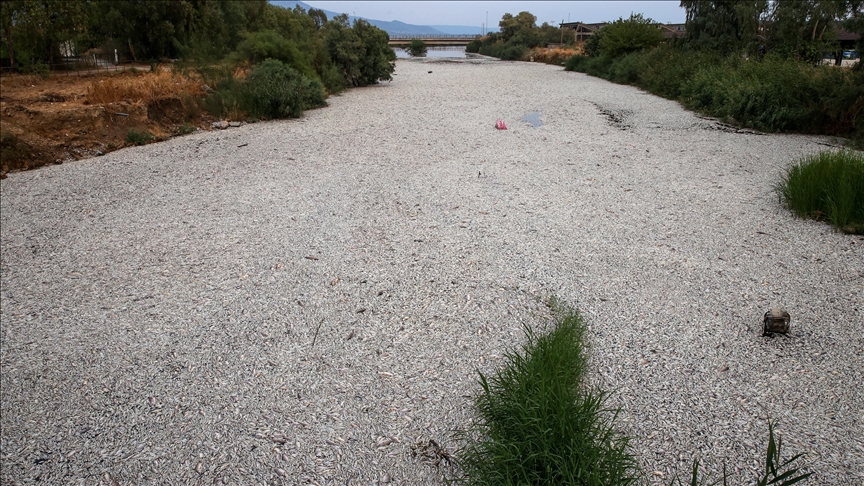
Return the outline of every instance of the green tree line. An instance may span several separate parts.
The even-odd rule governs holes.
[[[319,79],[331,93],[349,86],[359,86],[390,79],[396,54],[388,46],[388,34],[360,19],[350,26],[346,15],[330,19],[320,10],[288,9],[272,5],[264,0],[3,0],[0,4],[0,19],[3,39],[0,43],[0,63],[20,72],[38,72],[59,61],[62,55],[99,51],[113,54],[115,49],[125,58],[141,62],[151,62],[178,59],[203,63],[225,60],[258,63],[270,58],[279,60],[305,76]]]
[[[681,0],[681,6],[685,9],[687,37],[683,45],[696,50],[712,50],[723,54],[742,53],[748,55],[756,55],[771,52],[784,57],[817,63],[828,52],[835,52],[839,50],[837,34],[840,29],[861,34],[864,30],[864,0],[721,0],[715,1],[693,0]]]
[[[544,47],[552,43],[559,43],[563,38],[560,29],[545,22],[540,27],[536,25],[537,17],[525,10],[515,16],[506,12],[499,23],[500,32],[492,33],[480,39],[475,40],[468,44],[466,51],[500,58],[506,60],[521,60],[530,48]],[[572,40],[568,38],[563,40]]]

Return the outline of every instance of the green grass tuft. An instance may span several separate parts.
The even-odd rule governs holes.
[[[788,486],[808,480],[814,473],[810,472],[801,474],[799,469],[791,466],[804,454],[798,454],[785,461],[781,459],[782,438],[778,436],[775,441],[774,425],[769,419],[769,438],[766,453],[764,472],[762,476],[756,478],[755,486]],[[712,481],[699,473],[699,460],[694,460],[690,477],[689,486],[728,486],[728,478],[724,464],[722,481]],[[669,486],[682,486],[686,485],[676,476]]]
[[[455,455],[463,474],[454,481],[472,485],[552,484],[557,485],[625,485],[635,483],[639,474],[637,462],[629,450],[628,438],[612,427],[618,411],[605,408],[606,392],[591,389],[586,382],[588,367],[586,330],[581,317],[574,311],[562,309],[553,302],[553,307],[559,314],[553,330],[548,335],[538,336],[529,327],[525,329],[527,342],[521,349],[506,354],[504,367],[488,379],[482,372],[479,377],[482,392],[474,401],[479,418],[469,430],[459,435],[465,445]]]
[[[802,158],[789,169],[776,188],[777,192],[785,205],[801,217],[828,221],[836,228],[846,232],[864,234],[864,156],[861,152],[847,151],[823,151],[818,154]]]
[[[179,135],[184,135],[195,132],[197,128],[193,125],[187,122],[186,122],[181,125],[181,126],[177,128],[176,133]]]
[[[127,133],[126,137],[126,141],[135,145],[142,145],[150,141],[155,140],[153,136],[150,132],[146,131],[139,132],[131,128]]]

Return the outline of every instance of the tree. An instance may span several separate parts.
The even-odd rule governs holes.
[[[836,29],[838,22],[844,13],[842,1],[830,0],[787,1],[774,1],[770,12],[771,24],[768,38],[770,48],[785,56],[811,62],[819,62],[825,53],[837,48]]]
[[[76,41],[86,37],[90,4],[81,1],[75,2],[60,0],[16,0],[8,2],[4,1],[0,7],[0,13],[6,50],[11,63],[15,64],[20,61],[23,54],[28,64],[32,66],[37,63],[53,64],[60,54],[61,46],[74,47]]]
[[[314,77],[316,73],[310,58],[311,52],[301,50],[293,40],[287,39],[275,31],[268,30],[251,33],[238,45],[234,59],[238,61],[248,61],[252,64],[258,64],[267,59],[275,59],[283,62],[304,75]]]
[[[360,69],[361,75],[359,79],[360,85],[376,84],[380,80],[392,80],[392,73],[395,69],[396,54],[389,46],[389,35],[384,31],[370,24],[361,18],[354,21],[353,29],[358,37],[363,48],[363,53],[361,57]]]
[[[25,2],[22,0],[10,0],[8,1],[0,2],[0,26],[2,29],[3,39],[5,43],[6,53],[9,59],[10,65],[14,70],[16,68],[15,51],[16,51],[15,42],[17,39],[17,31],[20,24]]]
[[[325,34],[324,43],[333,63],[342,73],[345,79],[353,86],[363,86],[376,83],[380,80],[390,80],[394,69],[395,53],[388,45],[389,37],[387,33],[361,19],[355,20],[353,28],[349,27],[347,14],[343,14],[333,18],[324,27]]]
[[[412,39],[412,40],[407,50],[409,54],[413,57],[422,57],[426,56],[427,52],[427,46],[425,42],[420,39]]]
[[[759,39],[764,16],[768,8],[768,0],[681,0],[680,6],[686,10],[686,26],[688,46],[698,49],[712,50],[727,54],[747,48],[753,49],[765,40]]]
[[[106,40],[114,40],[118,48],[124,48],[133,59],[157,59],[165,57],[172,58],[178,57],[184,47],[189,45],[201,10],[189,0],[115,0],[108,2],[94,2],[97,12],[91,20],[93,28],[99,33],[101,38]]]
[[[530,30],[536,27],[537,17],[526,11],[522,11],[515,17],[509,13],[504,14],[499,24],[501,35],[506,42],[508,40],[521,31],[526,30]]]
[[[663,34],[651,18],[646,19],[640,14],[631,14],[630,18],[626,20],[622,18],[602,28],[602,35],[598,38],[600,54],[609,57],[617,57],[625,54],[659,45],[663,40]]]
[[[317,29],[321,29],[325,25],[327,21],[327,16],[324,11],[319,9],[311,8],[308,13],[309,17],[312,19]]]

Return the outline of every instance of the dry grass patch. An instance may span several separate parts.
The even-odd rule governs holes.
[[[166,71],[138,74],[126,74],[115,77],[102,79],[91,84],[87,87],[86,103],[93,104],[104,104],[122,101],[128,101],[148,103],[155,100],[166,99],[182,99],[192,96],[203,95],[202,81]]]
[[[34,86],[42,83],[43,79],[37,75],[33,75],[14,74],[10,75],[6,75],[0,76],[0,85],[3,88],[18,88],[26,86]]]
[[[529,53],[528,56],[533,58],[535,62],[541,62],[549,64],[561,65],[568,59],[573,56],[581,53],[580,49],[571,47],[541,48],[533,48]]]

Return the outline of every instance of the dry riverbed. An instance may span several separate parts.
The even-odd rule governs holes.
[[[522,324],[544,327],[549,317],[541,299],[553,295],[582,311],[590,325],[595,382],[608,390],[651,482],[666,483],[698,457],[716,472],[725,462],[734,484],[743,484],[760,466],[771,417],[788,453],[807,453],[802,463],[817,473],[814,484],[848,485],[864,483],[864,361],[864,238],[834,233],[828,225],[795,219],[779,206],[771,185],[796,157],[828,148],[821,137],[745,133],[689,113],[674,102],[549,65],[468,60],[458,62],[399,60],[393,82],[347,92],[299,120],[272,122],[191,135],[69,163],[16,173],[1,181],[0,360],[0,481],[11,485],[39,480],[51,484],[440,484],[448,466],[430,440],[451,453],[456,446],[450,434],[471,420],[470,397],[478,391],[475,368],[489,373],[500,365],[503,353],[522,342]],[[793,318],[789,337],[760,338],[761,315],[772,306],[784,307]],[[494,130],[499,117],[510,129]]]

